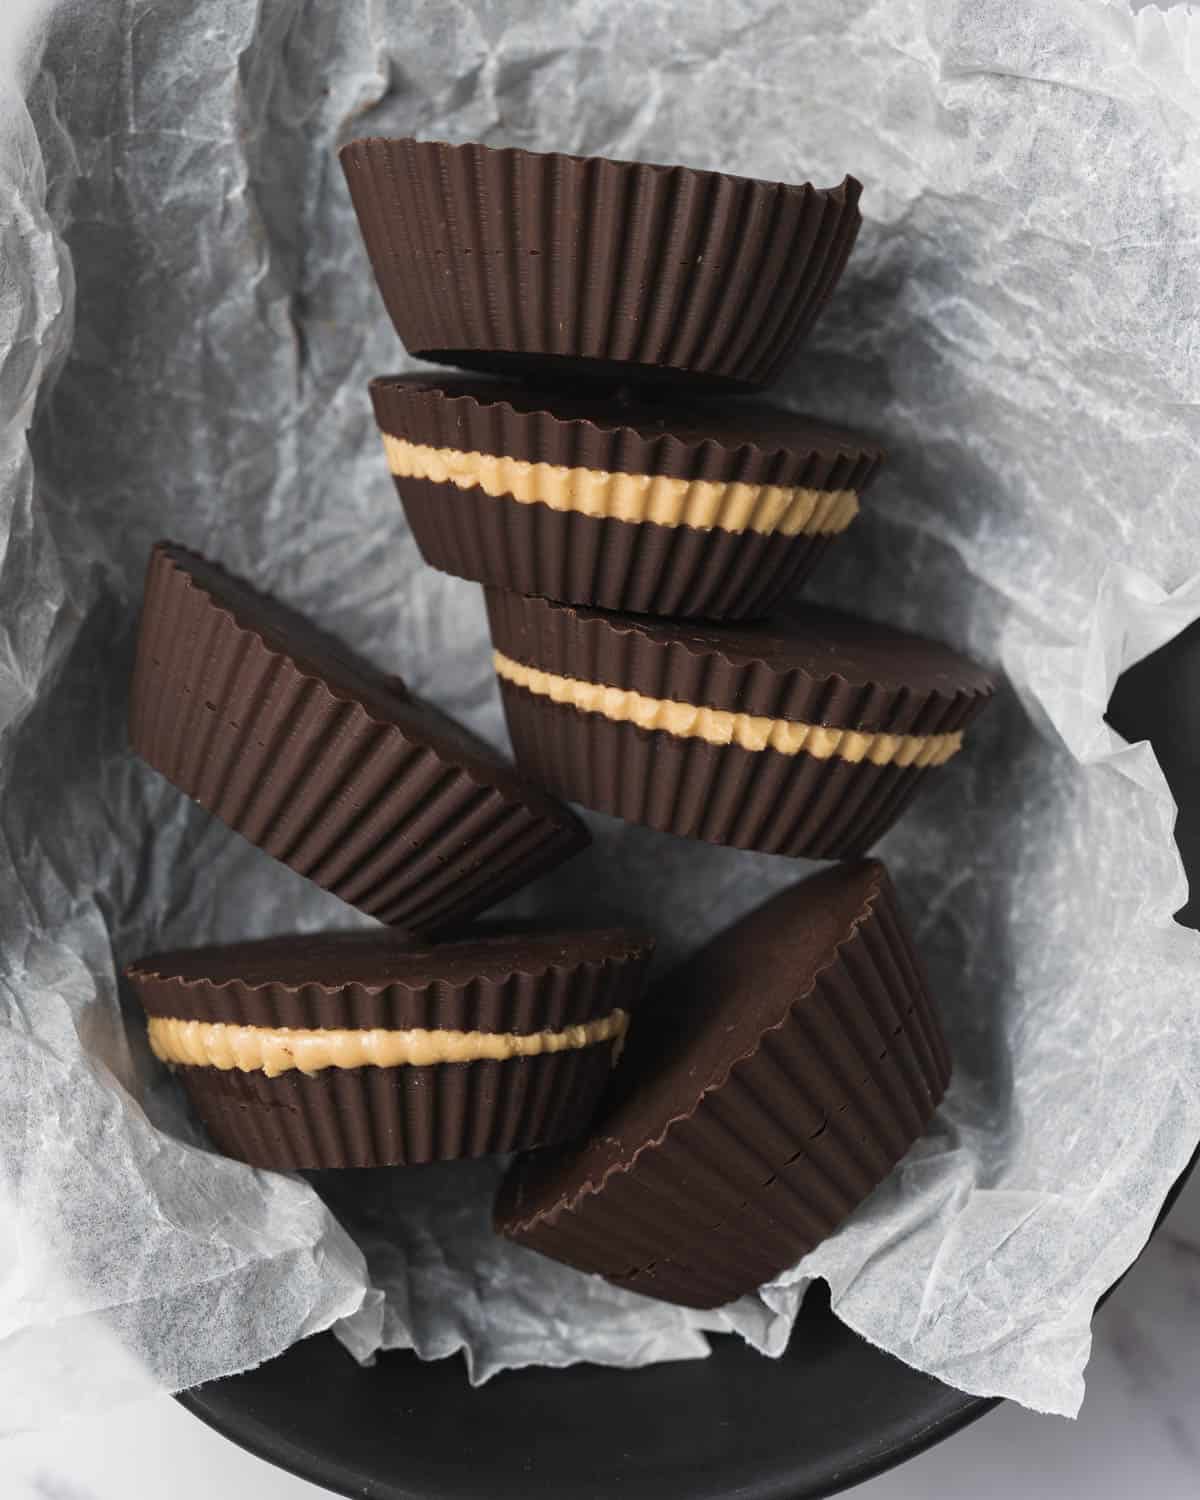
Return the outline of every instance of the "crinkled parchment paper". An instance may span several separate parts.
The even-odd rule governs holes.
[[[963,1388],[1065,1413],[1079,1405],[1093,1303],[1136,1253],[1200,1133],[1200,938],[1171,924],[1185,889],[1171,839],[1173,804],[1148,747],[1125,747],[1100,718],[1116,673],[1200,614],[1200,340],[1200,31],[1188,17],[1073,0],[852,0],[836,5],[617,1],[131,0],[59,9],[23,64],[4,51],[0,195],[0,1421],[13,1428],[161,1384],[175,1388],[250,1365],[334,1322],[356,1353],[409,1344],[430,1358],[464,1349],[476,1379],[509,1365],[590,1359],[622,1364],[703,1354],[703,1328],[735,1329],[770,1353],[782,1348],[805,1280],[827,1277],[838,1314],[874,1342]],[[1012,686],[884,849],[931,967],[958,1059],[956,1082],[931,1134],[841,1232],[762,1294],[705,1317],[635,1299],[491,1239],[485,1221],[494,1163],[319,1182],[338,1219],[304,1180],[254,1172],[205,1151],[172,1083],[152,1066],[115,966],[152,947],[354,921],[352,914],[209,819],[128,753],[122,721],[144,560],[154,538],[170,534],[277,590],[496,740],[503,738],[477,589],[422,568],[396,503],[365,398],[367,377],[405,364],[369,274],[334,155],[337,143],[361,132],[400,132],[690,163],[785,180],[863,178],[867,222],[843,286],[782,395],[885,438],[892,461],[816,591],[959,643],[1003,668]],[[650,922],[669,961],[804,869],[596,821],[597,848],[517,904]]]

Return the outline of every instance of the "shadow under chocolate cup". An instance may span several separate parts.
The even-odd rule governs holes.
[[[942,771],[962,747],[966,727],[990,699],[994,686],[989,674],[948,647],[837,611],[797,604],[767,622],[738,625],[664,620],[581,608],[489,589],[486,593],[496,669],[516,760],[526,775],[566,799],[657,830],[734,847],[808,858],[849,858],[863,854],[895,823],[925,779]]]
[[[221,1152],[254,1165],[281,1170],[407,1165],[535,1148],[570,1138],[585,1131],[621,1048],[653,947],[653,939],[618,929],[588,931],[508,930],[489,923],[451,943],[425,947],[381,930],[291,936],[149,956],[125,970],[149,1018],[149,1039],[156,1056],[176,1069],[213,1142]]]
[[[318,885],[379,920],[415,933],[440,930],[480,912],[585,847],[589,836],[580,821],[555,798],[524,782],[488,745],[287,607],[198,555],[162,542],[150,558],[131,694],[129,729],[132,746],[144,760],[231,828]]]
[[[374,273],[393,323],[411,355],[479,370],[545,378],[595,376],[611,379],[688,381],[718,389],[770,384],[812,326],[839,279],[860,226],[860,184],[851,177],[832,189],[754,180],[711,171],[402,138],[365,138],[348,143],[339,154]]]
[[[534,391],[510,382],[414,377],[376,378],[370,390],[388,461],[412,531],[426,561],[443,571],[527,595],[639,613],[732,620],[763,615],[803,581],[858,512],[860,495],[879,465],[880,449],[866,440],[766,404],[751,401],[623,402]]]
[[[919,958],[911,944],[885,867],[869,861],[834,867],[781,893],[708,943],[649,993],[592,1130],[579,1143],[516,1161],[503,1182],[495,1210],[496,1229],[524,1246],[643,1294],[702,1309],[724,1305],[785,1271],[834,1230],[879,1185],[925,1129],[948,1085],[951,1061]]]

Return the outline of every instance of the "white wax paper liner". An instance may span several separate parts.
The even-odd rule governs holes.
[[[1147,748],[1121,749],[1100,718],[1116,670],[1200,613],[1196,443],[1197,21],[1078,0],[854,1],[836,13],[749,0],[737,17],[683,0],[520,0],[502,9],[466,0],[435,27],[395,1],[302,7],[290,0],[163,0],[112,20],[103,6],[54,11],[43,50],[23,63],[4,45],[0,246],[0,1010],[0,1235],[11,1270],[0,1294],[0,1390],[9,1427],[242,1369],[355,1308],[354,1352],[406,1344],[431,1357],[462,1349],[474,1379],[526,1362],[631,1364],[703,1354],[705,1327],[734,1328],[770,1353],[782,1349],[802,1277],[827,1275],[837,1311],[873,1342],[964,1388],[1066,1413],[1078,1407],[1093,1300],[1133,1257],[1200,1131],[1196,937],[1170,922],[1183,894],[1168,794]],[[150,543],[170,534],[282,595],[486,734],[502,735],[477,590],[421,567],[377,448],[365,382],[402,362],[366,264],[333,151],[354,133],[414,133],[704,165],[784,180],[862,178],[865,227],[836,296],[778,397],[884,440],[889,472],[817,580],[821,596],[945,638],[1005,668],[1013,691],[981,720],[971,748],[882,845],[947,1018],[958,1078],[934,1131],[848,1225],[799,1268],[796,1282],[707,1317],[630,1299],[500,1243],[484,1232],[493,1167],[441,1193],[397,1173],[389,1196],[334,1203],[369,1265],[300,1178],[265,1179],[201,1151],[177,1096],[120,1012],[113,964],[155,947],[346,922],[345,910],[208,819],[131,758],[122,727],[140,581]],[[597,848],[529,897],[548,911],[656,919],[666,963],[801,871],[788,861],[686,844],[597,820]],[[89,1382],[62,1383],[64,1328],[97,1352]],[[494,1272],[504,1295],[459,1297]]]

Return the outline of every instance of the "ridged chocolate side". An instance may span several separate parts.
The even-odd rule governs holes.
[[[836,536],[829,534],[791,536],[629,522],[556,510],[539,502],[527,503],[426,480],[396,478],[396,486],[415,539],[426,562],[442,571],[519,593],[631,612],[716,619],[741,619],[763,616],[810,575]]]
[[[525,1058],[419,1067],[328,1069],[312,1075],[291,1072],[270,1079],[263,1074],[195,1067],[182,1067],[177,1071],[215,1146],[225,1154],[261,1167],[282,1171],[405,1165],[523,1150],[566,1141],[586,1131],[611,1071],[611,1042],[576,1050]]]
[[[866,438],[760,402],[737,401],[625,403],[569,398],[500,381],[447,380],[435,382],[421,376],[376,378],[369,386],[380,431],[425,446],[506,456],[526,462],[615,473],[652,474],[678,478],[861,492],[874,476],[883,452]]]
[[[492,636],[496,648],[519,662],[552,673],[634,690],[650,697],[808,723],[872,731],[925,735],[962,729],[989,700],[993,688],[985,673],[947,648],[896,632],[882,632],[894,646],[897,683],[910,660],[913,685],[849,679],[816,663],[833,659],[816,652],[811,667],[783,666],[754,654],[753,636],[748,632],[723,639],[718,626],[711,631],[600,613],[490,588],[485,593]],[[923,665],[931,654],[948,665],[943,691],[922,684]],[[803,656],[804,630],[796,629],[797,654]]]
[[[885,879],[869,914],[783,1018],[685,1114],[664,1119],[662,1130],[596,1180],[577,1181],[563,1194],[562,1175],[547,1174],[539,1162],[517,1162],[505,1181],[496,1209],[497,1227],[521,1243],[584,1270],[599,1272],[634,1290],[701,1308],[722,1305],[781,1273],[835,1229],[884,1178],[922,1132],[943,1095],[950,1073],[949,1056],[922,972]]]
[[[802,752],[792,757],[773,750],[754,751],[641,728],[551,702],[503,680],[499,685],[516,758],[524,773],[567,800],[661,831],[731,847],[816,859],[844,859],[864,854],[893,826],[933,768],[849,762],[834,756],[823,760]]]
[[[310,672],[285,650],[273,648],[188,576],[185,554],[158,547],[151,558],[130,703],[130,738],[139,755],[231,828],[322,887],[385,922],[415,931],[434,930],[479,912],[587,845],[587,835],[578,820],[496,761],[494,767],[466,747],[467,736],[417,700],[396,697],[395,718],[388,722]]]
[[[393,323],[410,353],[486,369],[504,365],[503,356],[537,356],[661,370],[748,386],[769,384],[810,328],[834,288],[858,231],[860,185],[850,177],[833,190],[765,182],[688,169],[404,139],[368,138],[345,145],[340,156],[371,263]]]
[[[632,937],[623,949],[615,945],[610,957],[554,965],[538,970],[515,969],[505,976],[481,975],[459,985],[436,980],[420,986],[394,983],[384,985],[269,982],[251,985],[238,978],[219,982],[181,978],[159,972],[153,957],[135,963],[125,971],[149,1015],[273,1028],[384,1029],[442,1029],[529,1034],[598,1019],[619,1008],[629,1012],[635,1007],[653,944]]]

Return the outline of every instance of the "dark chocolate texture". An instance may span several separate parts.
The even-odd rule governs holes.
[[[393,323],[411,353],[459,365],[545,377],[550,366],[584,375],[670,378],[727,387],[765,386],[786,363],[821,311],[839,278],[858,232],[860,185],[850,176],[831,190],[758,181],[707,171],[407,139],[368,138],[348,143],[339,154],[372,266]]]
[[[242,628],[257,633],[271,650],[291,656],[303,670],[325,682],[331,691],[358,696],[368,708],[385,716],[395,712],[398,703],[413,701],[400,677],[383,674],[334,635],[317,627],[298,611],[253,586],[206,557],[169,542],[159,542],[151,558],[164,558],[232,616]]]
[[[541,503],[524,503],[445,483],[397,478],[396,484],[411,530],[425,561],[443,571],[518,593],[632,612],[719,619],[755,618],[769,611],[808,577],[837,537],[827,534],[793,536],[642,523],[555,510]]]
[[[496,1205],[496,1227],[521,1243],[645,1293],[696,1306],[718,1306],[783,1271],[832,1230],[877,1185],[925,1127],[949,1079],[949,1059],[918,959],[904,928],[885,869],[873,861],[836,867],[781,893],[721,934],[665,979],[647,1000],[590,1135],[577,1145],[521,1159],[511,1168]]]
[[[148,1014],[273,1027],[371,1029],[441,1028],[526,1033],[556,1029],[596,1018],[633,1004],[654,944],[648,936],[620,929],[554,931],[483,924],[452,942],[424,946],[380,930],[289,935],[258,941],[167,952],[141,958],[126,970]]]
[[[432,382],[428,376],[392,376],[372,380],[370,390],[380,430],[421,445],[506,456],[523,461],[604,471],[861,492],[875,472],[883,451],[869,439],[759,401],[604,400],[504,382],[449,378]]]
[[[215,1146],[225,1154],[258,1166],[280,1171],[404,1166],[532,1149],[575,1138],[586,1130],[610,1074],[612,1045],[600,1045],[540,1056],[424,1067],[328,1069],[309,1076],[293,1071],[271,1078],[261,1073],[187,1066],[177,1071]]]
[[[366,912],[411,931],[432,931],[479,912],[586,845],[588,834],[568,810],[520,778],[491,748],[437,710],[396,687],[396,680],[370,668],[285,608],[196,554],[162,543],[151,556],[130,704],[130,738],[140,755],[196,801],[267,852]]]
[[[772,749],[751,752],[736,745],[713,745],[702,739],[653,731],[560,705],[502,681],[502,698],[515,753],[526,773],[568,800],[660,831],[722,845],[793,857],[824,859],[857,857],[867,852],[898,819],[931,771],[925,768],[780,753]]]
[[[755,715],[868,731],[916,734],[942,733],[962,728],[989,699],[994,687],[992,677],[968,659],[942,644],[823,607],[795,604],[769,622],[720,625],[666,621],[574,607],[487,589],[487,604],[494,646],[516,661],[555,674],[637,691],[645,696]]]

